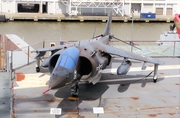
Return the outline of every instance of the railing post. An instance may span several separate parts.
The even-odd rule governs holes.
[[[173,53],[173,58],[175,55],[175,46],[176,42],[174,40],[174,44]]]
[[[13,51],[11,49],[11,53],[10,58],[11,59],[10,64],[10,70],[13,70]]]
[[[28,47],[28,57],[27,55],[28,61],[28,65],[29,63],[29,55],[30,57],[29,52],[29,45]]]
[[[9,79],[10,83],[10,118],[14,118],[15,117],[14,114],[14,109],[13,111],[14,107],[13,109],[14,105],[14,95],[13,86],[14,88],[13,80],[15,77],[13,67],[13,51],[11,50],[12,51],[7,51],[7,61],[6,65],[7,63],[9,70],[8,68],[7,72],[10,73],[10,81]]]

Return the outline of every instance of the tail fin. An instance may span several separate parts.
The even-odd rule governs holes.
[[[109,14],[108,20],[106,26],[106,27],[103,34],[105,37],[105,35],[109,35],[110,33],[111,24],[112,20],[112,9]]]
[[[179,14],[175,14],[174,21],[176,28],[179,38],[180,38],[180,15]]]

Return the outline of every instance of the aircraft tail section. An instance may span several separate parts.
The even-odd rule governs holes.
[[[110,34],[110,31],[112,19],[112,9],[109,14],[108,20],[106,26],[106,27],[103,34],[105,36]]]
[[[175,14],[174,21],[176,28],[179,38],[180,38],[180,15],[179,14]]]

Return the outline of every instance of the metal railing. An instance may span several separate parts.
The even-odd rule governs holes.
[[[157,42],[153,41],[136,41],[130,42],[141,49],[141,50],[135,48],[124,44],[124,43],[116,41],[112,41],[111,44],[114,48],[115,47],[128,51],[146,56],[154,56],[162,58],[163,57],[180,57],[180,44],[179,46],[180,41],[166,41],[160,42],[162,41]],[[55,41],[49,40],[44,40],[23,48],[6,52],[4,57],[4,61],[6,59],[7,66],[6,70],[7,70],[12,73],[13,69],[19,68],[23,66],[25,66],[35,61],[34,59],[33,59],[36,54],[37,53],[31,53],[32,50],[36,50],[40,48],[45,48],[50,47],[50,44],[55,43],[56,45],[60,45],[60,41],[58,40],[53,40]],[[158,110],[160,114],[167,115],[171,113],[171,116],[177,118],[179,117],[179,106],[175,107],[168,107],[167,106],[167,110],[165,110],[166,108],[153,108],[152,110],[140,108],[135,109],[137,108],[132,109],[135,111],[128,111],[132,113],[130,115],[137,118],[146,116],[148,111],[148,113],[155,112],[154,110]],[[21,58],[23,58],[24,62],[17,66],[16,64],[16,68],[15,68],[13,63],[15,63],[14,58],[20,59]],[[13,97],[14,95],[11,87],[11,100],[12,98],[10,105],[11,111],[11,115],[14,115],[13,110]],[[95,117],[96,115],[96,114],[91,114],[91,112],[88,112],[88,116]],[[21,55],[26,55],[28,56],[20,57],[21,53],[23,54]],[[79,113],[83,113],[82,111],[80,112],[78,110],[78,114],[78,115],[82,115],[80,114]],[[69,41],[69,43],[74,43],[74,41]],[[125,112],[124,110],[120,110],[120,112]],[[163,112],[169,110],[169,113]],[[17,57],[16,53],[17,53],[19,57],[17,58],[16,55]],[[48,53],[44,56],[49,56]],[[104,116],[104,114],[101,114],[100,116]],[[10,79],[12,80],[12,74]],[[97,116],[98,118],[99,116],[99,114],[98,113]],[[153,114],[152,115],[152,117],[155,117]],[[105,109],[105,113],[106,115],[106,111]],[[73,112],[71,113],[75,113],[77,112]],[[126,116],[125,113],[124,116]],[[129,42],[131,41],[126,41]]]
[[[138,54],[145,56],[156,57],[180,57],[180,41],[134,41],[132,42],[133,41],[128,41],[126,42],[130,42],[135,45],[134,46],[139,48],[141,49],[133,48],[135,47],[125,45],[121,42],[113,42],[111,43],[112,45],[125,50],[128,51]]]
[[[135,47],[130,46],[118,41],[113,41],[109,44],[114,47],[115,47],[131,52],[144,56],[156,57],[160,58],[167,57],[172,57],[172,58],[176,57],[180,57],[180,41],[158,41],[135,41],[131,42]],[[23,48],[6,52],[5,54],[6,56],[0,58],[1,63],[3,60],[5,64],[3,65],[5,70],[9,70],[10,68],[15,69],[16,69],[29,64],[35,61],[34,56],[35,58],[36,53],[31,53],[31,51],[36,50],[40,48],[46,48],[50,47],[50,44],[60,45],[61,42],[58,40],[45,40],[41,41]],[[48,51],[44,57],[48,57],[50,55],[50,51],[48,54]],[[74,41],[68,41],[68,43],[74,43]],[[62,42],[66,42],[67,44],[67,40]],[[137,47],[141,49],[134,48]],[[126,41],[129,42],[131,41]],[[10,64],[7,64],[8,63]]]

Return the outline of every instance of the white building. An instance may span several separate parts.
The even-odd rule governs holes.
[[[134,15],[140,15],[140,13],[156,13],[156,15],[172,15],[176,13],[180,13],[180,0],[0,0],[0,12],[3,13],[8,13],[35,12],[39,13],[58,14],[68,14],[72,15],[81,14],[98,14],[102,15],[108,13],[108,12],[112,7],[114,10],[114,14],[123,16],[126,15],[131,15],[131,11],[133,10],[134,11]]]

